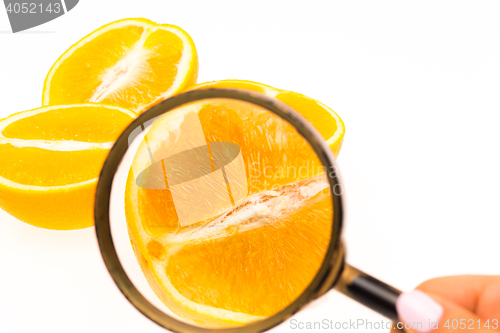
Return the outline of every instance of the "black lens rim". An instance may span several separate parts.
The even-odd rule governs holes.
[[[105,161],[101,171],[96,191],[94,213],[96,234],[101,254],[105,264],[115,283],[126,298],[144,315],[164,328],[176,332],[225,332],[229,333],[238,332],[261,332],[269,329],[281,323],[290,317],[317,296],[317,291],[322,287],[322,283],[331,270],[333,254],[340,244],[340,239],[343,220],[343,213],[341,196],[342,188],[338,178],[334,155],[317,130],[303,117],[297,112],[280,101],[257,92],[237,89],[215,88],[193,90],[171,97],[152,107],[137,118],[123,131],[110,151]],[[128,148],[129,138],[133,131],[147,121],[188,103],[206,99],[227,98],[252,103],[267,109],[289,122],[309,143],[328,172],[327,176],[330,186],[333,208],[333,221],[330,245],[323,262],[314,279],[301,295],[285,309],[268,318],[239,327],[215,329],[205,328],[192,325],[177,320],[158,309],[140,293],[126,274],[117,254],[111,234],[109,213],[111,189],[114,176]]]

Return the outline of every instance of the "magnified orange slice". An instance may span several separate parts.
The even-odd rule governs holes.
[[[244,89],[259,92],[271,97],[276,98],[289,106],[298,112],[308,120],[318,130],[332,150],[335,156],[338,156],[342,145],[345,132],[345,127],[342,120],[332,109],[320,102],[301,94],[285,90],[277,89],[264,84],[250,81],[240,80],[222,80],[210,82],[201,83],[188,88],[190,90],[212,88],[225,88]]]
[[[311,282],[322,263],[329,244],[333,209],[328,184],[318,168],[320,163],[313,150],[292,126],[268,111],[238,102],[225,100],[211,100],[187,106],[164,115],[153,124],[136,152],[126,184],[125,199],[125,210],[131,242],[142,270],[151,287],[168,308],[187,321],[208,327],[225,327],[244,324],[271,316],[293,302]],[[226,164],[227,183],[216,180],[218,170],[217,147],[222,144],[226,154],[236,156],[231,151],[233,145],[238,147],[243,159],[231,158],[233,164]],[[188,152],[205,147],[206,142],[210,147],[208,154],[213,162],[207,161],[207,172],[197,173],[193,171],[203,162],[200,154],[190,159]],[[150,172],[158,164],[160,177],[152,177],[147,184],[140,181],[144,171]],[[184,171],[193,178],[182,183],[176,179]],[[184,164],[176,167],[180,154],[184,154]],[[152,164],[150,158],[170,156]]]
[[[22,221],[38,227],[63,230],[85,228],[93,225],[93,210],[94,196],[98,175],[109,150],[121,132],[138,114],[119,107],[94,104],[78,104],[74,105],[52,106],[21,112],[0,120],[0,157],[2,161],[0,168],[0,207]]]
[[[120,106],[137,112],[141,112],[162,100],[195,83],[198,71],[198,62],[195,46],[189,35],[179,27],[165,24],[157,24],[145,18],[119,20],[106,25],[94,31],[69,48],[54,64],[46,77],[43,92],[42,102],[44,106],[91,102]]]

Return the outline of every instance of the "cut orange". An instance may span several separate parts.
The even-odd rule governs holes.
[[[223,99],[198,102],[168,113],[155,121],[137,150],[127,179],[125,195],[125,210],[131,241],[138,261],[151,287],[168,308],[186,321],[207,327],[225,327],[244,324],[270,316],[286,307],[300,295],[313,279],[322,263],[329,244],[333,209],[327,183],[319,168],[321,164],[312,149],[293,127],[269,112],[248,104]],[[201,162],[200,155],[182,168],[175,168],[175,159],[184,152],[199,148],[206,142],[210,149],[207,175],[181,183],[175,177]],[[235,144],[241,153],[241,166],[237,158],[225,166],[226,183],[216,180],[218,165],[216,148],[222,145],[225,153]],[[152,166],[151,155],[157,164],[161,160],[163,178],[157,183],[151,182],[146,186],[139,181],[145,170]],[[230,199],[224,199],[230,190]]]
[[[344,124],[340,117],[331,109],[322,103],[304,95],[286,90],[277,89],[270,86],[255,82],[242,80],[223,80],[198,84],[188,88],[188,90],[212,88],[226,88],[243,89],[255,91],[262,93],[268,96],[276,98],[289,106],[298,112],[314,125],[323,137],[332,150],[336,158],[340,151],[343,141],[345,130]]]
[[[140,112],[196,82],[198,70],[198,62],[194,43],[188,34],[177,26],[163,24],[157,24],[149,20],[140,18],[119,20],[106,25],[88,35],[72,46],[54,63],[45,80],[42,100],[43,106],[91,102],[115,105]]]
[[[98,175],[109,150],[120,133],[138,114],[119,107],[94,104],[73,105],[44,107],[15,114],[0,121],[0,155],[3,162],[0,168],[0,207],[22,221],[38,227],[63,230],[85,228],[93,225],[93,211],[94,195]]]

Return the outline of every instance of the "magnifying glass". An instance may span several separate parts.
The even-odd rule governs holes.
[[[277,100],[255,92],[242,90],[213,88],[186,92],[170,98],[144,112],[121,134],[105,161],[97,187],[95,209],[96,234],[103,259],[114,281],[125,296],[139,311],[164,328],[177,332],[202,332],[220,330],[231,332],[261,332],[280,324],[310,302],[333,288],[394,321],[398,320],[395,304],[400,291],[366,274],[344,262],[344,248],[341,237],[342,217],[342,187],[337,174],[333,154],[316,129],[294,110]]]

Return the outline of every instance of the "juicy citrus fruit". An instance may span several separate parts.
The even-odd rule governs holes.
[[[53,229],[77,229],[93,226],[93,208],[95,188],[100,170],[110,148],[120,133],[137,115],[133,112],[119,107],[94,104],[73,105],[44,107],[15,114],[0,120],[0,155],[3,162],[0,167],[0,207],[20,220],[38,227]]]
[[[176,26],[156,23],[145,19],[124,19],[106,25],[94,31],[69,48],[55,63],[50,70],[45,80],[42,100],[43,106],[91,102],[115,105],[140,112],[196,82],[198,67],[197,55],[193,41],[188,34]]]
[[[242,80],[222,80],[198,84],[188,88],[188,90],[211,88],[230,88],[251,90],[262,93],[268,96],[276,98],[289,106],[298,112],[308,120],[320,133],[324,138],[337,158],[342,145],[345,131],[345,127],[343,122],[339,116],[331,109],[322,103],[304,95],[286,90],[277,89],[270,86],[255,82]]]
[[[327,182],[322,173],[320,162],[312,149],[293,127],[272,113],[246,103],[221,99],[198,102],[165,114],[154,122],[135,152],[126,184],[125,199],[125,211],[131,240],[137,259],[150,286],[171,311],[189,322],[210,327],[223,327],[243,324],[267,317],[283,309],[297,298],[311,282],[323,261],[330,239],[332,215],[332,205]],[[231,155],[233,147],[238,147],[231,162],[223,165],[216,147],[222,147],[223,154]],[[203,154],[194,152],[206,148],[206,155],[211,157],[203,162]],[[193,177],[178,181],[183,172]],[[144,174],[149,174],[149,178],[144,181]],[[158,173],[154,174],[155,165]]]

